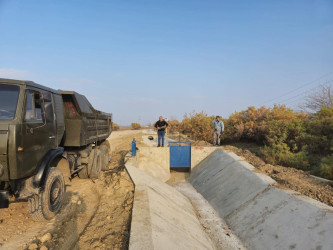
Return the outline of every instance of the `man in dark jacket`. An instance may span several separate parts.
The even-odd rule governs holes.
[[[164,146],[164,142],[165,130],[168,126],[168,123],[164,120],[162,116],[160,116],[158,121],[156,122],[154,126],[158,131],[158,147],[162,146],[163,148]],[[161,142],[162,140],[162,144]]]

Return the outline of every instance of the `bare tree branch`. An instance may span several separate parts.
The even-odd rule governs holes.
[[[317,90],[310,94],[306,97],[304,102],[300,107],[301,109],[306,110],[314,111],[315,112],[319,110],[323,107],[333,107],[333,88],[332,84],[323,84],[325,85],[320,85]]]

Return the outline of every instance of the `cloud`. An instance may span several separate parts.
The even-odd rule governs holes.
[[[0,68],[0,77],[3,78],[10,78],[23,80],[23,79],[25,80],[29,75],[28,71],[21,70],[15,69],[4,68]]]

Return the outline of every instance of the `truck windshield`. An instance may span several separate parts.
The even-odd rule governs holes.
[[[19,94],[19,87],[17,86],[2,84],[0,84],[0,120],[13,120],[15,117],[16,110]]]

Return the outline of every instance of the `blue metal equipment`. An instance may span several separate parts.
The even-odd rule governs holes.
[[[132,151],[131,155],[134,156],[136,155],[136,143],[135,138],[133,138],[132,145]]]
[[[191,168],[191,142],[185,141],[180,141],[176,142],[169,142],[170,154],[170,169],[179,170],[184,170],[189,171]]]

